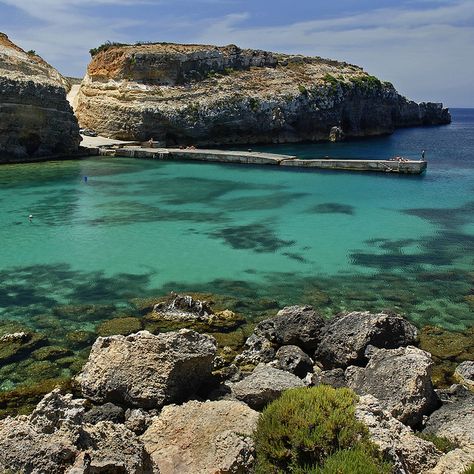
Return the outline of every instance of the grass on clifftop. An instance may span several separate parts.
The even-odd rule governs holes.
[[[355,405],[358,398],[353,391],[345,388],[337,389],[327,386],[320,386],[311,388],[299,388],[286,391],[279,399],[268,405],[260,417],[255,435],[257,459],[256,474],[272,473],[363,474],[387,474],[391,472],[391,466],[383,461],[382,457],[376,446],[370,441],[367,427],[355,418]]]

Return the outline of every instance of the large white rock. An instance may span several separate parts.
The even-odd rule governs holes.
[[[371,395],[361,396],[356,407],[355,416],[368,427],[372,441],[379,447],[381,451],[393,461],[396,474],[419,474],[435,466],[441,454],[432,443],[424,440],[416,436],[411,429],[392,417],[390,413],[382,408],[381,403]]]
[[[213,360],[216,353],[216,342],[214,338],[186,329],[180,331],[154,335],[147,331],[143,331],[127,336],[99,337],[93,346],[88,360],[79,378],[83,395],[88,398],[99,403],[109,402],[144,408],[158,408],[167,403],[179,402],[191,396],[206,383],[211,374]]]
[[[155,417],[151,425],[141,437],[146,449],[161,474],[221,474],[225,473],[244,474],[251,472],[254,456],[254,444],[251,436],[256,427],[259,414],[244,404],[234,401],[213,401],[203,402],[191,401],[180,406],[172,405],[165,406],[159,416]]]
[[[352,366],[346,369],[345,375],[348,386],[361,395],[371,394],[381,401],[386,409],[398,420],[410,426],[415,426],[422,422],[423,416],[432,412],[439,403],[431,382],[431,368],[433,364],[430,354],[412,346],[389,350],[383,349],[375,350],[365,368]]]

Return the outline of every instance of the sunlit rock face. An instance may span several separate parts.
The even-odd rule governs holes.
[[[439,104],[417,104],[401,96],[390,83],[381,81],[351,64],[314,57],[294,56],[228,46],[190,45],[156,43],[133,45],[104,45],[93,52],[93,57],[74,104],[81,126],[93,129],[103,135],[120,139],[158,140],[167,145],[186,144],[209,145],[256,143],[275,143],[329,140],[333,127],[338,127],[341,137],[355,137],[392,133],[396,127],[450,123],[450,113]]]
[[[0,33],[0,162],[17,161],[32,161],[43,157],[67,155],[76,151],[81,140],[77,121],[66,99],[66,92],[69,87],[68,81],[52,67],[32,51],[27,53],[10,41],[6,35]]]

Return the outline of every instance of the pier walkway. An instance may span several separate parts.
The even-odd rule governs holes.
[[[330,158],[318,159],[300,159],[295,156],[251,151],[236,151],[209,149],[202,149],[158,148],[143,146],[130,145],[122,143],[114,146],[102,146],[96,147],[89,145],[91,154],[110,156],[139,158],[148,159],[198,161],[224,163],[267,165],[296,168],[315,169],[325,169],[355,171],[371,171],[406,174],[421,174],[427,169],[427,162],[415,160],[372,160],[334,159]]]

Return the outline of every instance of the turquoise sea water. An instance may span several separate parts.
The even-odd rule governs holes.
[[[234,296],[239,302],[235,308],[253,318],[263,308],[276,308],[291,303],[310,303],[326,314],[352,309],[393,309],[404,313],[417,324],[438,324],[458,331],[474,323],[474,109],[452,110],[453,122],[450,126],[404,129],[385,137],[334,144],[278,145],[259,149],[308,157],[328,156],[337,157],[386,158],[396,155],[418,158],[423,148],[429,161],[428,173],[420,177],[365,173],[283,170],[266,167],[149,161],[120,158],[92,158],[88,160],[0,166],[0,319],[20,322],[60,340],[67,331],[78,329],[92,330],[104,319],[133,312],[130,299],[178,291],[200,291]],[[109,303],[113,304],[87,318],[68,317],[58,306]]]

